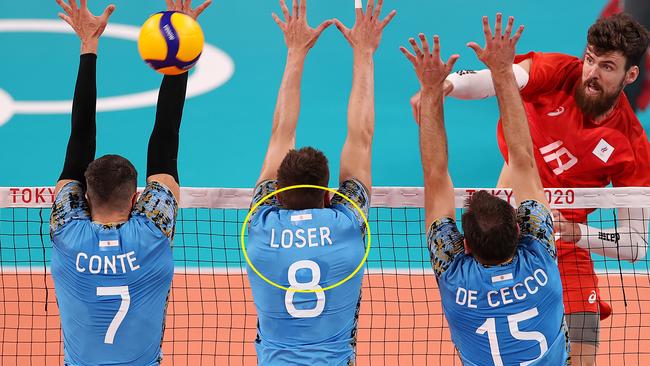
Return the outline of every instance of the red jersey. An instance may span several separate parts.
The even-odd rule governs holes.
[[[544,187],[605,187],[611,183],[616,187],[639,186],[650,187],[650,144],[647,136],[624,94],[618,100],[614,109],[605,120],[595,125],[589,118],[584,116],[574,98],[574,90],[581,81],[582,61],[575,57],[561,54],[532,52],[525,55],[517,56],[514,62],[518,63],[526,59],[532,59],[529,81],[521,93],[529,123],[537,166]],[[501,151],[507,162],[508,154],[502,128],[501,121],[498,123],[498,142]],[[566,213],[565,217],[573,221],[586,222],[587,211],[581,210]]]

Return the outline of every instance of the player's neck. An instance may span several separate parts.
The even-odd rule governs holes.
[[[96,210],[100,212],[91,212],[92,221],[99,224],[103,225],[107,225],[123,223],[129,220],[130,213],[128,212],[125,213],[121,212],[103,212]]]
[[[512,261],[514,257],[514,254],[513,256],[504,261],[487,261],[475,256],[474,257],[480,264],[484,266],[491,267],[503,265],[508,263]]]

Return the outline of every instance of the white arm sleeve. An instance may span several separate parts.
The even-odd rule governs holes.
[[[603,230],[585,225],[579,224],[581,232],[581,239],[575,244],[579,247],[604,256],[633,262],[642,259],[646,256],[648,243],[649,209],[635,209],[619,208],[617,210],[618,228]]]
[[[453,85],[453,89],[449,95],[455,98],[469,100],[484,99],[496,95],[490,70],[485,69],[480,71],[462,70],[451,74],[446,78]],[[513,70],[520,90],[526,86],[529,80],[529,73],[517,64],[513,64]]]

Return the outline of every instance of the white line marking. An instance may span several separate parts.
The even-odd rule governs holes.
[[[207,93],[226,83],[233,76],[235,68],[233,60],[224,52],[213,46],[206,43],[200,60],[189,78],[187,93],[187,99]],[[27,114],[31,115],[52,114],[67,114],[71,113],[72,100],[52,101],[16,101],[7,93],[0,89],[0,126],[9,121],[14,114]],[[114,97],[97,98],[97,112],[103,112],[125,110],[153,106],[157,104],[158,89]],[[0,32],[30,32],[74,34],[73,30],[64,22],[57,20],[33,19],[11,19],[9,20],[0,20]],[[139,28],[131,25],[115,24],[108,24],[103,36],[132,41],[137,41],[139,34]]]

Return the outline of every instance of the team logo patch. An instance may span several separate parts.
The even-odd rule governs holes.
[[[601,139],[597,146],[595,148],[592,153],[602,161],[606,163],[607,163],[612,154],[615,149],[614,147],[609,144],[606,140],[602,139]]]
[[[594,292],[593,290],[588,298],[588,302],[591,304],[593,304],[595,303],[597,299],[597,295],[595,289]]]
[[[495,283],[509,280],[513,280],[513,274],[511,273],[505,273],[507,274],[495,275],[497,276],[492,276],[491,281],[493,283]]]
[[[312,215],[310,214],[301,214],[299,215],[292,215],[291,217],[291,221],[294,222],[305,221],[312,220]]]
[[[119,247],[119,240],[101,240],[103,241],[99,241],[99,246],[100,248],[115,247]]]

